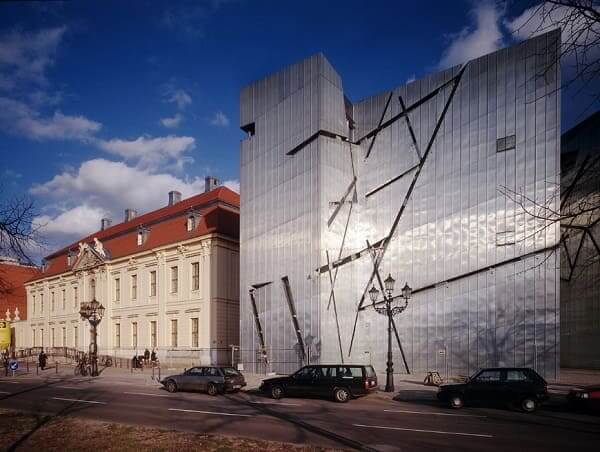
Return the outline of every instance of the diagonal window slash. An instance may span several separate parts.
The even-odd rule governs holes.
[[[384,108],[380,119],[375,133],[373,136],[371,141],[367,152],[365,156],[365,160],[367,160],[373,148],[377,135],[382,129],[381,127],[383,123],[386,114],[391,100],[393,95],[393,91],[391,91],[389,95]]]
[[[340,201],[336,203],[336,207],[332,214],[331,215],[327,223],[327,226],[330,227],[332,223],[335,219],[342,207],[345,203],[347,198],[350,194],[354,188],[356,183],[357,179],[358,178],[354,177]]]
[[[420,152],[418,143],[412,125],[411,125],[409,116],[404,102],[402,96],[399,96],[399,100],[402,110],[404,114],[405,120],[410,133],[411,138],[416,152],[420,161],[422,158],[422,156]]]

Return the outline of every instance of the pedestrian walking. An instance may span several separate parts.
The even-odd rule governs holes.
[[[151,359],[152,364],[155,364],[157,359],[156,353],[154,349],[153,349],[150,356],[150,361]]]
[[[148,365],[150,358],[150,351],[146,348],[144,352],[144,364],[147,365]]]

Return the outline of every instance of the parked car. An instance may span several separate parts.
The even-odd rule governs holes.
[[[343,403],[352,398],[366,395],[377,388],[377,376],[372,366],[366,365],[331,364],[333,365],[311,365],[303,367],[291,375],[263,380],[259,389],[267,393],[274,399],[279,399],[284,396],[301,396],[332,397],[335,401]]]
[[[463,383],[451,384],[442,384],[437,392],[438,399],[447,403],[453,408],[460,408],[467,404],[495,405],[500,404],[514,404],[526,412],[534,412],[547,397],[547,382],[533,370],[528,368],[489,368],[477,372]]]
[[[600,411],[600,386],[586,386],[588,387],[577,388],[570,390],[567,396],[568,403],[572,408],[597,411]]]
[[[161,384],[170,392],[183,391],[206,391],[210,395],[216,395],[220,393],[237,391],[247,385],[244,376],[238,371],[231,367],[204,366],[202,367],[194,367],[186,370],[180,374],[168,376],[161,380]]]

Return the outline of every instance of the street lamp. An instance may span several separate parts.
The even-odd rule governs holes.
[[[386,369],[386,381],[385,392],[394,392],[393,371],[392,340],[392,317],[404,311],[407,307],[412,291],[411,287],[406,282],[401,291],[403,293],[397,297],[392,297],[395,282],[390,273],[383,283],[385,291],[383,295],[385,306],[380,308],[375,305],[380,291],[373,285],[368,292],[374,308],[377,313],[388,316],[388,345]],[[404,301],[404,305],[400,306],[392,306],[392,302],[401,297]]]
[[[91,376],[98,376],[97,355],[97,327],[104,315],[105,309],[101,303],[94,299],[89,302],[82,302],[80,305],[80,309],[79,313],[82,319],[87,320],[90,324],[91,339],[89,348],[90,362],[92,371]]]

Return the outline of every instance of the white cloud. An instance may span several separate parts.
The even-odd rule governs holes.
[[[215,126],[224,127],[228,126],[230,122],[228,117],[223,113],[224,112],[219,111],[215,113],[215,114],[210,120],[210,124]]]
[[[73,139],[84,140],[89,138],[95,133],[101,129],[101,124],[81,116],[75,116],[65,115],[59,111],[55,111],[52,116],[42,117],[39,113],[22,102],[5,97],[0,97],[0,128],[4,129],[6,132],[18,134],[34,140],[51,139]]]
[[[503,37],[500,25],[500,19],[504,12],[498,4],[489,0],[478,4],[471,13],[475,22],[473,26],[463,28],[460,32],[454,35],[450,36],[450,42],[439,63],[438,67],[442,69],[466,62],[470,60],[497,50],[503,45]]]
[[[240,184],[239,180],[228,180],[223,183],[223,185],[226,187],[236,192],[236,193],[240,193]]]
[[[160,118],[160,124],[165,127],[168,128],[176,128],[180,125],[183,120],[183,116],[179,113],[178,113],[173,117]]]
[[[48,215],[41,215],[33,219],[33,224],[40,226],[42,234],[60,238],[64,237],[68,239],[73,236],[82,237],[86,236],[99,229],[100,220],[106,216],[108,212],[101,208],[94,207],[87,205],[81,205],[73,208],[65,210],[53,217]]]
[[[122,221],[124,209],[130,207],[136,209],[140,214],[167,205],[168,191],[175,190],[180,191],[185,198],[204,191],[204,179],[200,177],[192,179],[182,179],[166,173],[157,173],[127,165],[123,162],[117,162],[104,159],[95,159],[83,162],[78,169],[63,172],[44,184],[36,185],[30,189],[30,193],[46,200],[47,211],[36,221],[41,224],[46,224],[41,233],[48,235],[48,242],[64,244],[78,239],[87,234],[99,229],[100,219],[104,217],[113,218],[113,225]]]
[[[47,68],[53,64],[57,49],[66,31],[66,27],[62,27],[42,29],[33,33],[24,32],[19,30],[14,30],[0,36],[0,69],[4,74],[4,80],[12,81],[13,87],[16,82],[23,81],[32,82],[42,85],[47,84],[46,73]],[[1,89],[4,84],[0,84]]]
[[[413,75],[409,76],[405,83],[406,84],[408,84],[414,82],[416,80],[416,76],[415,74],[411,74]]]
[[[192,99],[190,94],[185,91],[181,89],[174,89],[171,87],[167,89],[166,96],[166,102],[176,104],[178,109],[181,110],[185,109],[188,105],[192,104]]]
[[[128,160],[135,160],[140,168],[147,169],[156,169],[161,165],[167,163],[174,163],[177,168],[181,169],[185,163],[193,162],[193,159],[185,154],[189,151],[195,148],[195,140],[193,137],[168,135],[168,136],[155,138],[143,136],[133,140],[114,139],[108,140],[96,140],[96,144],[102,149],[114,155],[117,155]]]

